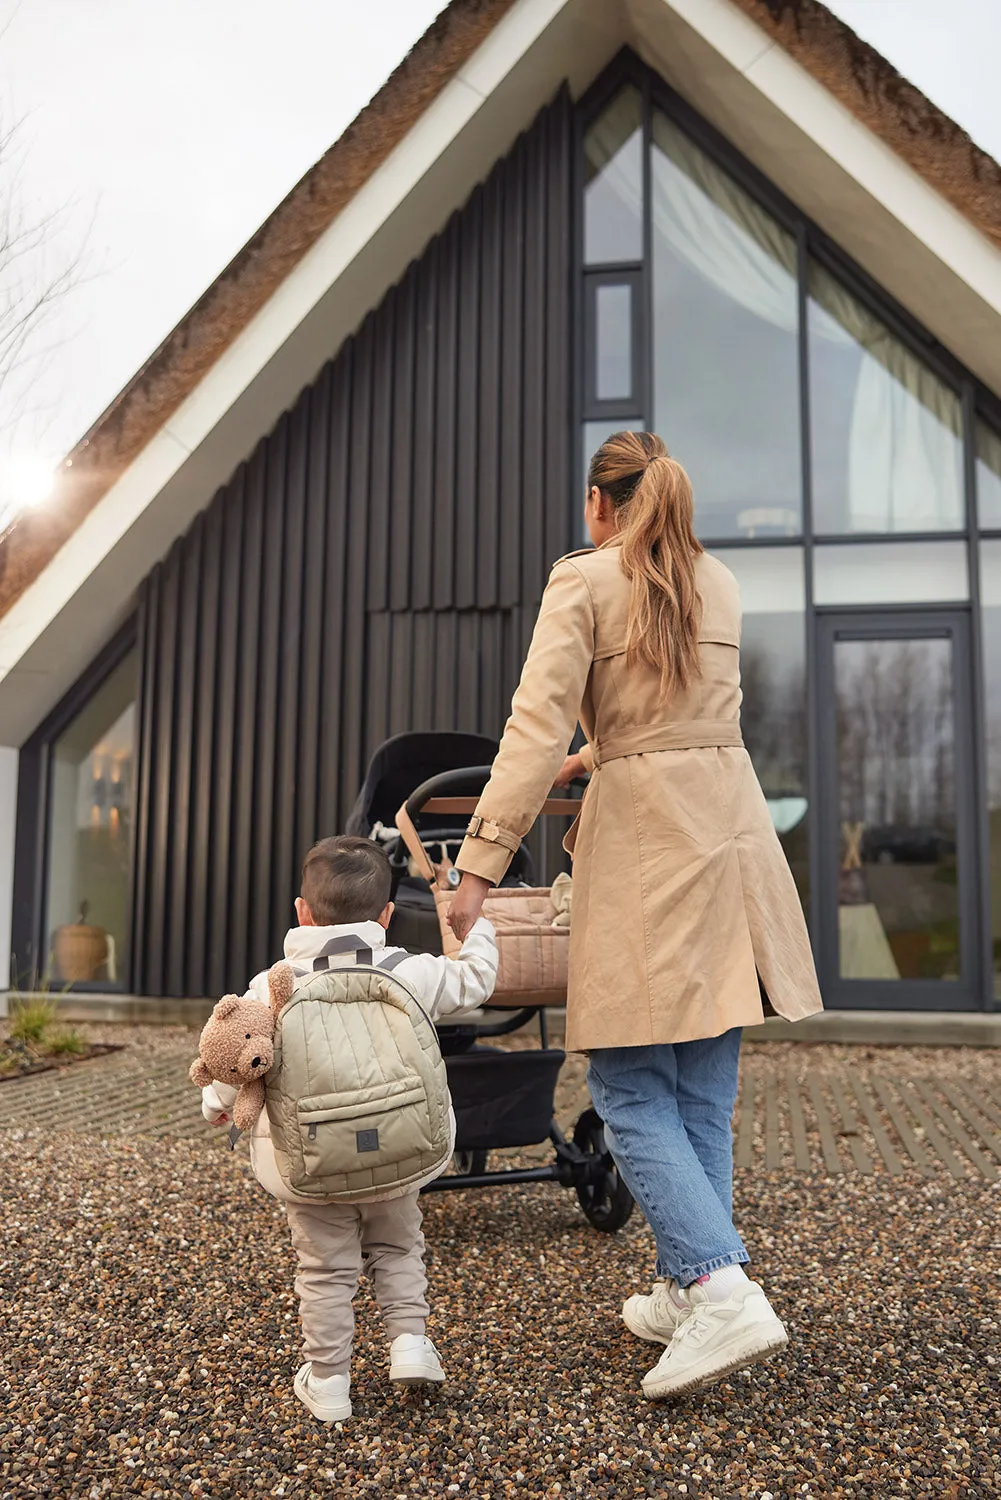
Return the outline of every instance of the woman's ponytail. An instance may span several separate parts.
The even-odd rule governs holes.
[[[669,456],[662,440],[653,434],[624,432],[607,438],[591,460],[587,482],[609,496],[615,509],[623,569],[631,584],[626,650],[631,658],[642,660],[659,672],[664,697],[686,689],[699,670],[698,641],[702,607],[695,580],[695,558],[704,550],[694,534],[692,488],[684,468]]]

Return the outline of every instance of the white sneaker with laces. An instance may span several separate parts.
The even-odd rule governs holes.
[[[352,1406],[349,1398],[350,1377],[346,1375],[336,1375],[323,1379],[312,1376],[312,1364],[307,1362],[300,1367],[294,1379],[294,1393],[318,1420],[325,1423],[343,1422],[352,1416]]]
[[[394,1339],[390,1346],[390,1381],[402,1384],[435,1383],[439,1384],[446,1380],[433,1342],[425,1336],[402,1334]]]
[[[652,1294],[634,1294],[626,1300],[622,1309],[622,1316],[627,1328],[641,1340],[669,1345],[678,1325],[689,1316],[690,1310],[687,1294],[672,1277],[667,1281],[654,1282]]]
[[[686,1290],[692,1312],[680,1324],[657,1365],[643,1377],[643,1395],[652,1400],[678,1396],[714,1382],[734,1371],[765,1359],[788,1343],[788,1334],[758,1284],[749,1280],[745,1286],[736,1287],[725,1301],[711,1302],[702,1286],[697,1283]]]

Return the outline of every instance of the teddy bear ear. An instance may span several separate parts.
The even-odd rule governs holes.
[[[198,1058],[193,1063],[189,1071],[189,1078],[195,1085],[205,1088],[214,1080],[211,1072],[202,1060]]]
[[[294,987],[294,977],[291,967],[286,963],[281,962],[274,965],[269,971],[269,991],[272,1011],[276,1016],[283,1006],[288,1002],[292,995]]]
[[[213,1017],[218,1020],[224,1020],[233,1014],[240,1007],[240,1001],[238,997],[234,995],[229,995],[222,998],[215,1006],[213,1012]]]

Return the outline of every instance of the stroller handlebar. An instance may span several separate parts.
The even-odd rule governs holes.
[[[430,801],[468,784],[471,779],[485,786],[491,771],[491,766],[479,766],[446,771],[429,778],[416,788],[405,803],[406,811],[412,820],[426,810],[438,810],[426,807]]]
[[[478,798],[470,796],[448,796],[449,792],[458,787],[467,785],[470,780],[475,780],[485,785],[491,773],[491,766],[463,768],[441,773],[423,782],[405,802],[406,815],[412,820],[424,812],[455,815],[474,814]],[[581,806],[581,799],[571,798],[549,797],[540,811],[540,815],[555,816],[576,816]]]
[[[468,785],[470,780],[485,784],[491,773],[491,766],[479,766],[447,771],[431,777],[418,786],[400,809],[396,821],[403,841],[422,874],[432,888],[437,884],[437,874],[415,827],[415,819],[424,812],[455,815],[474,814],[478,798],[469,796],[447,796],[449,792]],[[570,817],[576,816],[582,804],[580,799],[555,797],[546,800],[540,814]]]

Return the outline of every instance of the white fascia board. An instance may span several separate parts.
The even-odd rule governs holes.
[[[884,142],[876,136],[786,52],[774,46],[752,63],[745,74],[766,98],[781,105],[786,115],[852,178],[988,304],[1001,313],[1001,254],[989,239]]]
[[[518,0],[279,287],[0,623],[0,743],[20,744],[127,616],[139,582],[305,387],[508,147],[564,78],[581,88],[625,38],[622,9],[610,0]]]

